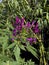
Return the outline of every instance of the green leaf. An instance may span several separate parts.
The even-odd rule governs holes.
[[[20,59],[20,49],[18,45],[16,45],[13,52],[14,52],[15,57],[18,62]]]
[[[19,45],[20,49],[21,49],[25,51],[27,50],[25,49],[24,45],[21,44]]]
[[[30,60],[28,62],[27,60],[27,65],[35,65],[35,62],[34,62]]]
[[[2,61],[0,61],[0,65],[6,65],[6,63]]]
[[[43,22],[43,23],[45,26],[45,28],[48,24],[46,18]]]
[[[8,36],[5,36],[3,40],[3,45],[4,51],[6,47],[7,49],[8,43]]]
[[[29,45],[29,46],[26,47],[28,51],[32,53],[32,55],[33,55],[38,59],[39,59],[38,56],[37,50],[33,47]]]
[[[46,56],[48,61],[49,59],[49,52],[48,51]]]
[[[20,65],[19,62],[15,61],[11,62],[10,61],[10,65]]]
[[[38,21],[39,29],[43,28],[41,26],[41,22],[39,17]]]
[[[43,13],[41,7],[40,9],[40,13],[42,16]]]
[[[16,44],[17,43],[13,43],[9,45],[6,49],[8,49],[13,48]]]
[[[3,61],[11,60],[11,58],[10,58],[6,55],[0,54],[0,60]]]
[[[7,48],[8,44],[8,36],[7,35],[5,36],[1,36],[0,38],[0,42],[2,46],[2,51],[4,55],[5,48]]]

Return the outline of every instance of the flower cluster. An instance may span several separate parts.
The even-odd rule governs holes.
[[[13,35],[16,36],[17,31],[18,33],[21,32],[22,28],[24,25],[24,18],[20,19],[17,17],[16,18],[16,22],[14,23],[14,27],[15,27],[13,31]]]
[[[27,42],[28,40],[30,44],[35,43],[36,43],[37,39],[35,38],[27,38]]]
[[[23,27],[24,29],[25,27],[26,31],[30,29],[36,34],[38,34],[40,31],[38,27],[39,27],[38,24],[38,22],[34,21],[31,22],[33,23],[28,22],[24,23],[25,19],[24,21],[24,18],[20,19],[21,18],[16,17],[16,20],[14,24],[13,36],[16,36],[21,33]],[[33,42],[34,43],[38,40],[35,38],[30,37],[26,38],[27,42],[28,40],[30,44],[31,43]],[[17,35],[17,33],[18,33],[18,34]]]
[[[32,25],[33,29],[32,29],[35,34],[36,32],[36,34],[40,32],[39,27],[38,29],[39,25],[38,27],[38,22],[34,21],[33,20]]]

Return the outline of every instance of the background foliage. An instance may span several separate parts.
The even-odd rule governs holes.
[[[45,50],[44,49],[47,64],[48,64],[49,58],[49,38],[48,39],[49,36],[49,3],[48,5],[49,1],[47,0],[2,0],[2,2],[0,4],[0,65],[35,65],[36,63],[36,61],[32,61],[30,58],[26,63],[25,58],[21,58],[20,54],[21,56],[21,51],[22,49],[25,53],[25,51],[31,52],[31,54],[36,58],[34,59],[38,59],[39,62],[40,58],[39,56],[41,55],[39,54],[40,52],[38,54],[39,48],[39,46],[37,45],[38,48],[35,47],[30,45],[27,43],[29,45],[25,46],[20,43],[22,42],[17,42],[16,40],[13,42],[11,42],[12,34],[13,27],[11,23],[15,21],[15,17],[18,16],[21,18],[24,17],[26,21],[28,21],[37,20],[39,25],[39,28],[43,31],[41,32],[42,42],[44,43],[42,43]],[[25,32],[23,30],[23,36]],[[25,37],[23,40],[24,43],[25,39]],[[39,45],[41,43],[38,42]],[[48,36],[48,37],[44,37],[47,36]]]

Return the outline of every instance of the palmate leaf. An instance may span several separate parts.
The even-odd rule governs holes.
[[[38,59],[39,59],[38,56],[37,50],[33,47],[29,45],[26,47],[28,51],[32,53],[32,55],[33,55]]]

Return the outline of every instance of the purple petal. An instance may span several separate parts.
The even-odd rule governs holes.
[[[12,38],[11,41],[14,42],[14,38]]]
[[[21,21],[16,15],[16,24],[20,23]]]
[[[33,41],[33,39],[31,38],[27,38],[27,42],[28,40],[31,44]]]
[[[36,23],[35,27],[37,28],[38,27],[38,23]]]
[[[21,20],[22,24],[23,27],[24,24],[24,20],[26,19],[22,18]]]
[[[27,28],[31,28],[31,26],[30,22],[27,22],[26,25]]]
[[[16,36],[16,29],[14,29],[13,32],[13,36]]]
[[[33,32],[34,30],[34,33],[39,33],[39,29],[38,28],[34,28]]]
[[[32,38],[27,38],[28,41],[33,40]]]
[[[36,43],[37,39],[35,38],[27,38],[27,42],[28,40],[32,46],[32,43]]]
[[[33,38],[33,42],[36,43],[37,39],[35,38]]]
[[[34,25],[36,21],[34,21],[36,20],[32,21],[32,27]]]

